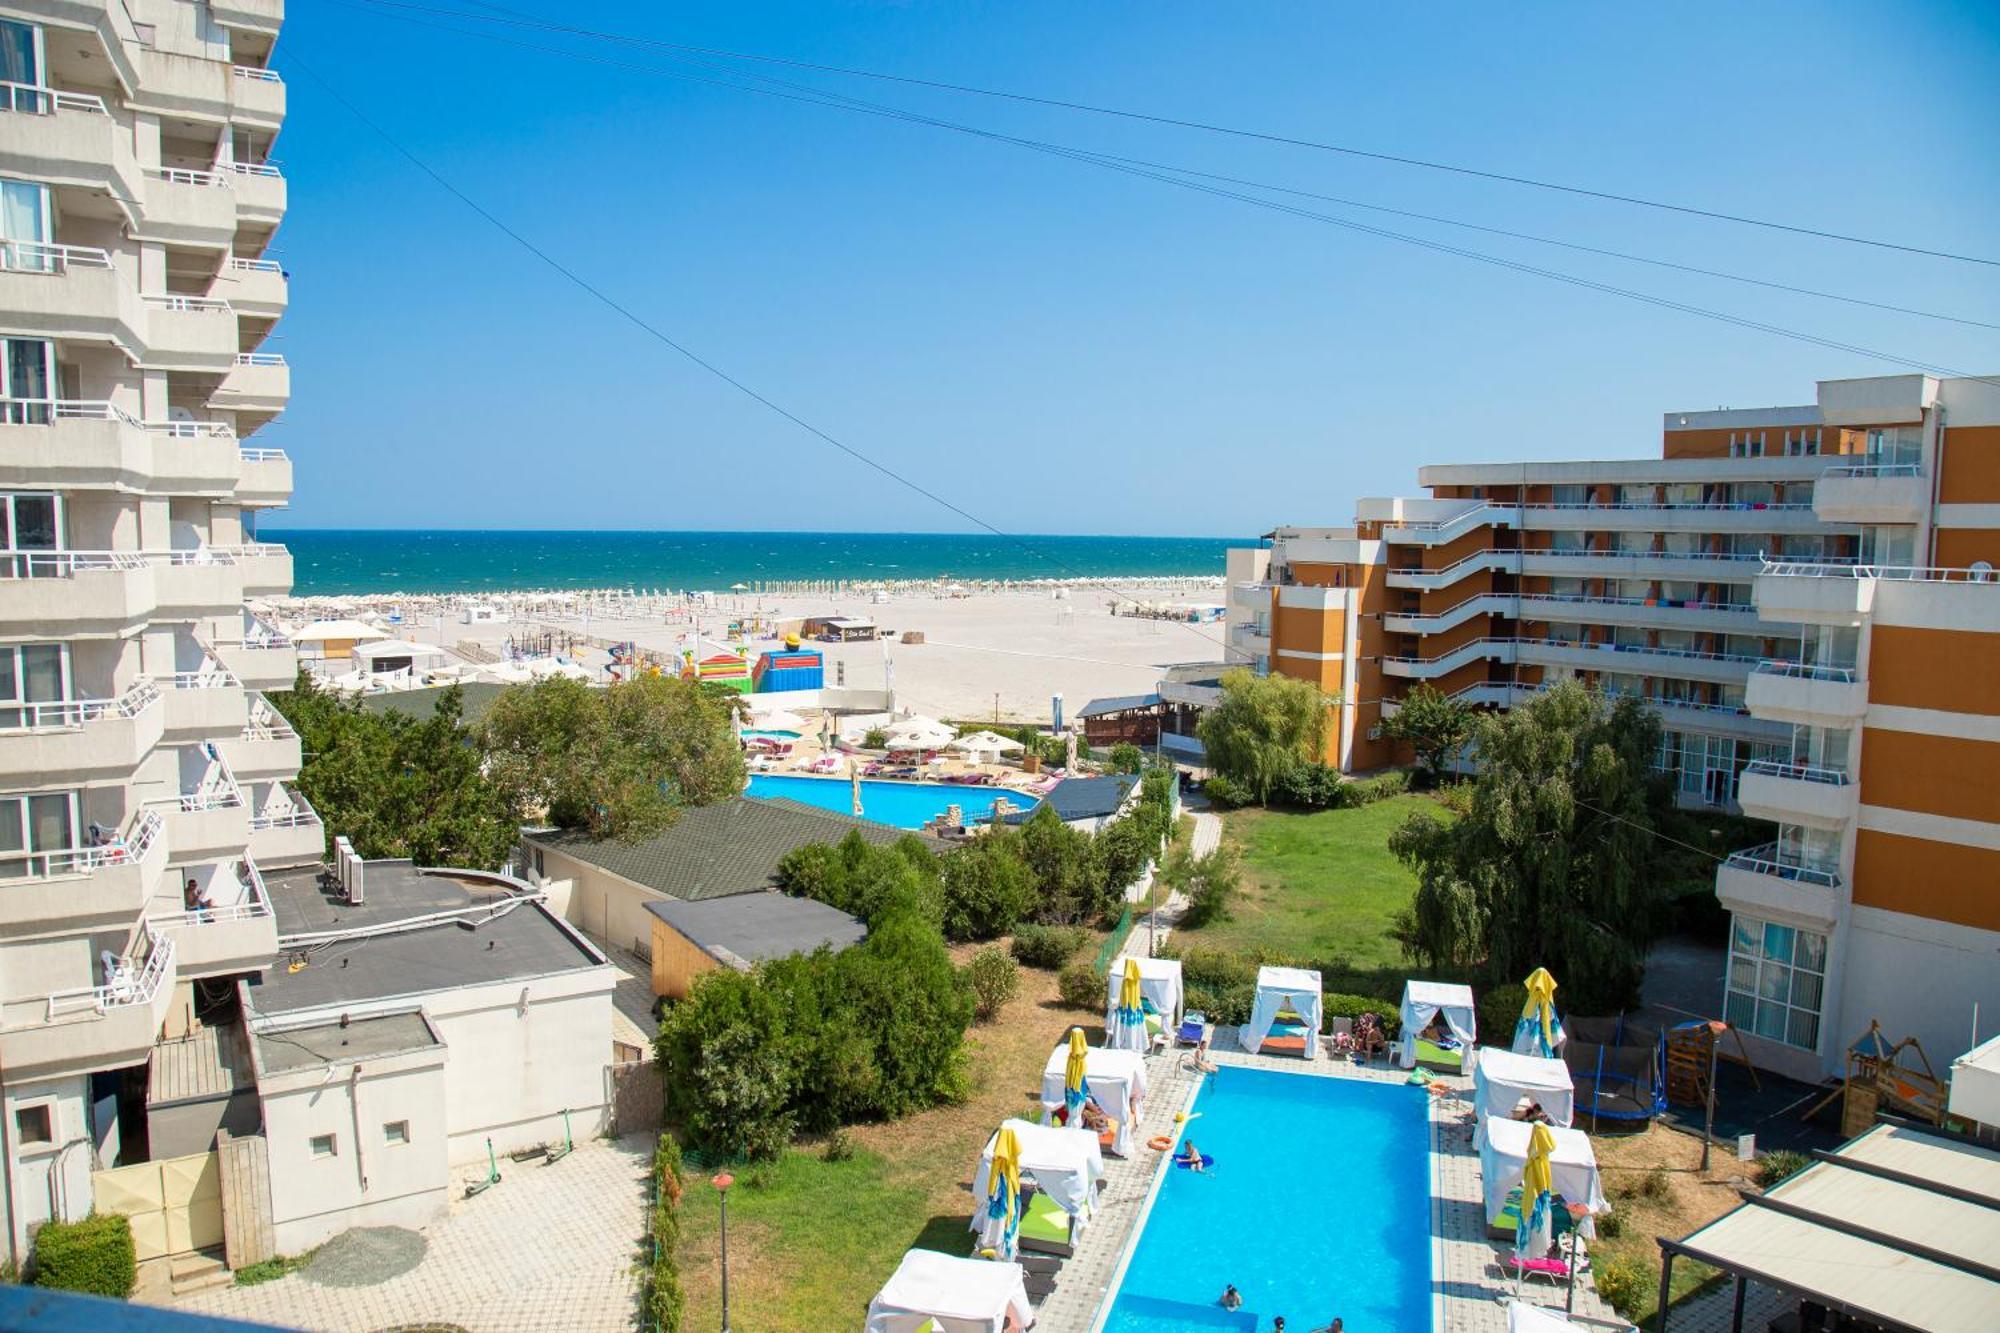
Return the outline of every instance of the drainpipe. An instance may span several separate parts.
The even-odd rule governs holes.
[[[361,1193],[365,1195],[368,1190],[368,1179],[365,1168],[362,1125],[358,1099],[359,1085],[362,1073],[362,1066],[358,1064],[352,1067],[350,1078],[350,1107],[353,1125],[357,1179]]]
[[[0,1184],[4,1184],[8,1221],[6,1242],[7,1256],[17,1274],[25,1265],[16,1240],[21,1231],[18,1215],[18,1202],[14,1176],[14,1147],[10,1115],[0,1115]],[[4,1100],[0,1100],[0,1109],[4,1109]],[[0,1093],[4,1093],[4,1085],[0,1085]]]

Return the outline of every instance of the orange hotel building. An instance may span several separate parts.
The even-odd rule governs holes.
[[[2000,580],[2000,381],[1908,375],[1822,382],[1811,405],[1666,414],[1659,458],[1597,462],[1463,464],[1420,469],[1429,497],[1360,500],[1350,529],[1281,528],[1227,559],[1230,660],[1314,682],[1340,698],[1327,761],[1356,772],[1406,759],[1381,734],[1380,722],[1418,681],[1478,705],[1504,708],[1561,679],[1650,700],[1666,728],[1660,759],[1686,804],[1735,809],[1772,827],[1717,868],[1717,895],[1734,918],[1721,1012],[1745,1033],[1759,1062],[1807,1079],[1840,1071],[1846,1048],[1877,1017],[1893,1036],[1916,1034],[1935,1059],[1946,1059],[1984,1037],[2000,1028]]]

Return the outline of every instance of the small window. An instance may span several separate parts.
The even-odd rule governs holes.
[[[383,1127],[384,1140],[391,1145],[407,1144],[409,1140],[409,1126],[406,1119],[392,1122],[386,1122]]]
[[[44,1104],[18,1108],[15,1113],[17,1141],[23,1147],[52,1143],[53,1137],[51,1106]]]
[[[336,1135],[330,1134],[312,1136],[310,1143],[311,1154],[315,1157],[331,1157],[337,1155]]]

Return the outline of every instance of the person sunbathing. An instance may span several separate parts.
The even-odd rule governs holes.
[[[1552,1119],[1549,1114],[1537,1101],[1529,1100],[1526,1105],[1517,1107],[1513,1115],[1515,1120],[1530,1123],[1553,1124]]]
[[[1208,1058],[1209,1048],[1209,1038],[1204,1035],[1197,1045],[1192,1058],[1193,1069],[1201,1073],[1210,1073],[1217,1072],[1218,1066]]]
[[[1085,1101],[1080,1108],[1079,1114],[1083,1127],[1095,1133],[1101,1133],[1110,1127],[1110,1122],[1108,1117],[1093,1097]]]
[[[1196,1172],[1204,1171],[1204,1164],[1202,1156],[1192,1138],[1183,1139],[1181,1154],[1181,1160],[1186,1169]]]

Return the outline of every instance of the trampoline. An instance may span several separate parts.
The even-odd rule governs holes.
[[[1589,1115],[1594,1129],[1598,1120],[1646,1122],[1666,1110],[1664,1031],[1656,1025],[1621,1014],[1613,1017],[1567,1017],[1563,1022],[1568,1039],[1560,1053],[1575,1086],[1575,1107],[1578,1117]]]

